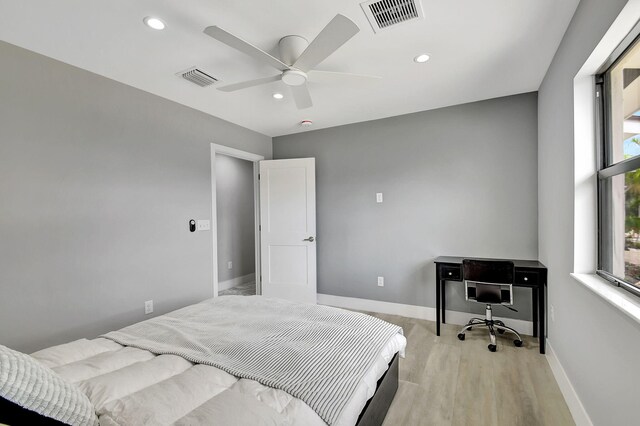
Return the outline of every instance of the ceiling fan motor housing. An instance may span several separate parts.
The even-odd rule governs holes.
[[[289,35],[280,39],[278,45],[280,54],[280,58],[285,64],[290,65],[296,62],[296,61],[308,46],[309,43],[304,37],[296,35]]]

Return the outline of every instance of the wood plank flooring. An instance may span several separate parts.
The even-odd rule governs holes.
[[[489,342],[486,330],[480,329],[466,333],[466,341],[458,341],[457,336],[460,326],[443,324],[441,337],[435,336],[435,322],[382,314],[368,313],[403,327],[408,343],[405,358],[400,360],[399,370],[400,378],[399,388],[385,420],[384,426],[415,425],[449,425],[462,426],[491,425],[506,426],[551,425],[555,426],[574,425],[571,415],[544,355],[539,354],[537,339],[524,335],[524,346],[518,349],[512,344],[513,337],[498,337],[498,352],[492,353],[486,348]]]

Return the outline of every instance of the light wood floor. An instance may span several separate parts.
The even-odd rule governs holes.
[[[435,322],[382,314],[370,314],[403,327],[408,342],[405,359],[400,359],[399,371],[400,377],[399,388],[383,426],[414,425],[492,425],[508,426],[525,425],[574,425],[571,415],[544,355],[539,354],[538,340],[528,336],[523,336],[525,343],[520,349],[513,345],[511,337],[498,338],[498,352],[492,353],[487,350],[488,336],[486,330],[478,329],[467,333],[465,341],[459,341],[456,336],[461,326],[453,325],[443,325],[441,337],[435,336]]]

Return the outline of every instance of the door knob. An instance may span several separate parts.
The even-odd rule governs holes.
[[[314,241],[314,237],[312,236],[311,236],[307,238],[302,241],[306,241],[313,242]]]

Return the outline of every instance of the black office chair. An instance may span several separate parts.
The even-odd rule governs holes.
[[[514,311],[509,305],[513,304],[514,263],[510,261],[498,261],[463,259],[463,274],[465,282],[465,289],[466,299],[480,303],[486,304],[486,318],[472,318],[457,336],[461,340],[465,340],[465,332],[475,327],[488,327],[491,342],[487,348],[492,352],[496,351],[496,339],[495,328],[501,334],[508,332],[512,333],[517,337],[513,342],[516,347],[522,346],[522,340],[518,332],[512,328],[506,326],[502,321],[492,319],[492,304],[501,304]]]

